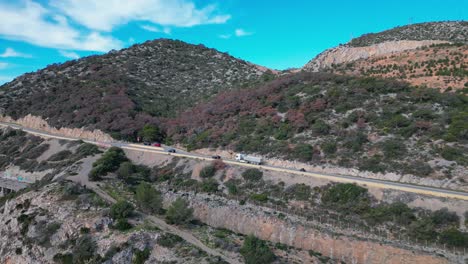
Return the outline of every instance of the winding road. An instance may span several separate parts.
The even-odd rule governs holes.
[[[468,200],[468,192],[456,191],[448,189],[404,183],[392,181],[352,176],[320,173],[308,172],[304,172],[296,169],[280,167],[268,165],[256,165],[243,163],[233,160],[227,159],[223,159],[224,163],[238,166],[259,168],[259,169],[275,171],[328,180],[335,182],[352,183],[364,186],[385,189],[389,189],[438,197],[449,198],[464,200]],[[125,149],[173,156],[203,160],[213,160],[211,157],[185,151],[179,150],[175,153],[168,153],[167,150],[170,147],[155,147],[123,142],[115,142],[109,143],[86,140],[82,141],[97,145],[101,147],[107,147],[116,146]],[[51,134],[43,131],[27,128],[17,124],[0,122],[0,126],[5,126],[22,130],[28,133],[43,137],[67,140],[80,140],[80,138],[74,138]]]

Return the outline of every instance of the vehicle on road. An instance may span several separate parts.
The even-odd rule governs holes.
[[[144,142],[143,143],[143,144],[148,146],[152,144],[151,143],[146,141]]]
[[[214,155],[213,154],[212,159],[220,159],[222,158],[218,155]]]
[[[299,171],[303,172],[307,171],[303,168],[302,167]]]
[[[176,150],[172,148],[170,149],[168,149],[167,152],[170,153],[176,153]]]
[[[254,164],[256,165],[260,165],[264,162],[263,161],[261,157],[256,157],[240,153],[236,154],[236,161],[244,163]]]
[[[161,143],[156,143],[158,142],[154,143],[153,142],[152,146],[157,147],[161,147]]]

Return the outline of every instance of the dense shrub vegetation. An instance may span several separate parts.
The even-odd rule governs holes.
[[[120,168],[122,162],[128,161],[122,149],[115,147],[111,147],[96,161],[93,163],[93,167],[89,174],[90,180],[100,180],[101,176],[105,176],[108,172],[114,172]],[[124,175],[127,176],[129,175]]]
[[[251,89],[222,93],[209,102],[200,104],[189,112],[181,114],[179,118],[166,121],[167,134],[175,141],[184,143],[188,148],[223,147],[245,152],[253,152],[270,157],[282,157],[316,164],[329,163],[347,167],[355,167],[374,172],[383,172],[388,171],[426,176],[434,172],[450,174],[450,168],[430,167],[426,161],[441,157],[433,150],[437,147],[434,142],[438,140],[438,146],[444,146],[450,141],[462,152],[457,161],[458,165],[463,165],[462,160],[467,160],[468,110],[468,96],[458,93],[442,93],[434,89],[412,87],[402,82],[372,78],[354,78],[322,73],[300,73],[277,79],[257,89]]]
[[[253,264],[262,263],[266,264],[271,263],[275,260],[275,256],[271,250],[266,243],[266,242],[259,239],[252,235],[246,236],[246,238],[240,252],[244,258],[245,264]]]
[[[166,213],[166,221],[171,224],[173,224],[180,225],[185,224],[192,220],[193,210],[193,209],[189,207],[187,201],[181,198],[177,198],[171,205],[168,209]]]
[[[201,45],[193,45],[178,41],[162,39],[133,46],[123,50],[99,56],[91,56],[78,60],[69,61],[62,64],[55,64],[33,73],[26,74],[0,87],[0,93],[6,93],[0,97],[0,108],[5,109],[5,114],[17,118],[30,114],[43,117],[54,127],[84,127],[91,130],[97,128],[109,133],[118,138],[135,140],[138,133],[148,124],[158,127],[159,123],[155,117],[169,116],[221,91],[235,88],[248,83],[261,81],[262,72],[254,65]],[[145,128],[142,135],[146,140],[160,140],[157,135],[148,135]]]

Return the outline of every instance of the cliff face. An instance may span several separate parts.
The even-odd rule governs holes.
[[[166,203],[173,201],[182,194],[189,202],[194,209],[194,216],[201,221],[215,227],[228,229],[243,234],[253,234],[262,239],[281,243],[303,249],[315,251],[332,258],[339,259],[347,263],[423,263],[428,264],[456,262],[462,261],[455,256],[450,256],[450,261],[442,257],[435,256],[435,254],[430,255],[422,249],[404,249],[372,239],[360,240],[329,233],[323,228],[319,228],[308,225],[306,220],[286,217],[278,218],[273,210],[251,205],[239,206],[237,202],[210,195],[188,193],[178,194],[167,192],[165,195]]]
[[[27,128],[39,130],[43,132],[66,137],[79,138],[84,140],[88,140],[102,142],[111,142],[115,140],[109,135],[97,129],[93,130],[88,130],[80,128],[65,128],[67,127],[56,128],[49,125],[47,121],[46,121],[40,117],[29,114],[27,116],[20,118],[16,120],[8,116],[4,116],[0,115],[0,121],[5,122],[17,124]]]
[[[318,55],[304,66],[303,69],[307,71],[317,72],[329,68],[334,64],[350,63],[351,62],[362,59],[366,59],[373,57],[391,54],[413,49],[434,44],[447,43],[447,41],[429,40],[420,41],[403,40],[399,41],[390,41],[362,47],[354,47],[347,45],[337,47],[326,50]]]

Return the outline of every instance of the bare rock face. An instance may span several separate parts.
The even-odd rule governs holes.
[[[330,67],[334,64],[349,63],[361,59],[365,59],[376,56],[380,56],[400,52],[434,44],[447,43],[447,41],[429,40],[418,41],[404,40],[399,41],[390,41],[362,47],[352,47],[348,45],[344,45],[326,50],[318,55],[304,66],[303,69],[307,71],[317,72]]]
[[[79,138],[84,140],[88,140],[100,142],[107,143],[115,141],[111,136],[97,129],[92,131],[86,130],[79,128],[64,128],[66,127],[57,128],[49,126],[46,120],[38,116],[28,115],[22,118],[15,120],[8,116],[0,116],[0,121],[2,122],[15,123],[27,128],[40,130],[40,131],[52,134],[66,137]]]
[[[308,224],[304,219],[300,220],[293,217],[280,218],[270,209],[247,204],[241,207],[236,201],[229,200],[219,197],[202,194],[185,193],[179,194],[168,192],[165,196],[165,203],[168,204],[182,194],[189,201],[194,209],[194,217],[213,227],[224,228],[243,234],[253,234],[261,239],[280,243],[307,250],[312,250],[335,259],[340,259],[347,263],[421,263],[430,264],[449,263],[448,259],[424,252],[420,249],[412,250],[370,239],[357,239],[350,236],[339,235],[319,229]],[[452,262],[459,262],[459,259],[451,259]]]

